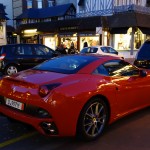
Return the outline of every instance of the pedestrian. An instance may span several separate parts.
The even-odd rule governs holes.
[[[88,43],[86,42],[84,42],[83,48],[86,47],[88,47]]]
[[[74,43],[72,42],[70,47],[68,51],[69,54],[75,54],[75,50]]]

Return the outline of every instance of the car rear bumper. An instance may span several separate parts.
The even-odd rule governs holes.
[[[12,118],[21,122],[28,124],[32,126],[39,132],[44,135],[51,136],[60,136],[58,132],[58,130],[53,120],[54,119],[48,118],[39,118],[28,115],[21,112],[17,112],[19,111],[6,107],[8,106],[0,105],[0,113],[5,116],[11,118]]]

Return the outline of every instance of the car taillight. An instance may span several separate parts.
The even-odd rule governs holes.
[[[39,95],[42,97],[44,97],[48,95],[52,89],[56,88],[58,86],[62,84],[60,83],[56,83],[54,84],[44,85],[40,86],[39,91]]]
[[[3,60],[5,58],[6,54],[2,54],[0,57],[0,60]]]

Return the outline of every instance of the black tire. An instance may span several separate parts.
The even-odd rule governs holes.
[[[7,120],[11,123],[17,123],[20,122],[12,118],[8,117],[7,116]]]
[[[10,75],[14,74],[18,72],[18,67],[17,66],[12,64],[12,65],[7,66],[5,69],[5,75]]]
[[[94,98],[87,102],[83,108],[80,114],[77,127],[77,138],[88,141],[94,140],[98,138],[103,132],[107,124],[109,116],[108,108],[105,102],[101,99],[97,97],[98,98]]]

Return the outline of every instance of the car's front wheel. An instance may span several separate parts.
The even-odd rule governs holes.
[[[10,75],[14,74],[18,72],[18,67],[15,65],[10,65],[6,67],[5,71],[5,75]]]
[[[84,140],[89,140],[87,141],[93,140],[97,138],[101,135],[103,131],[106,126],[108,119],[109,114],[108,112],[108,108],[104,100],[101,99],[97,97],[92,99],[85,105],[80,114],[78,122],[77,130],[77,134],[78,138],[82,138]]]

